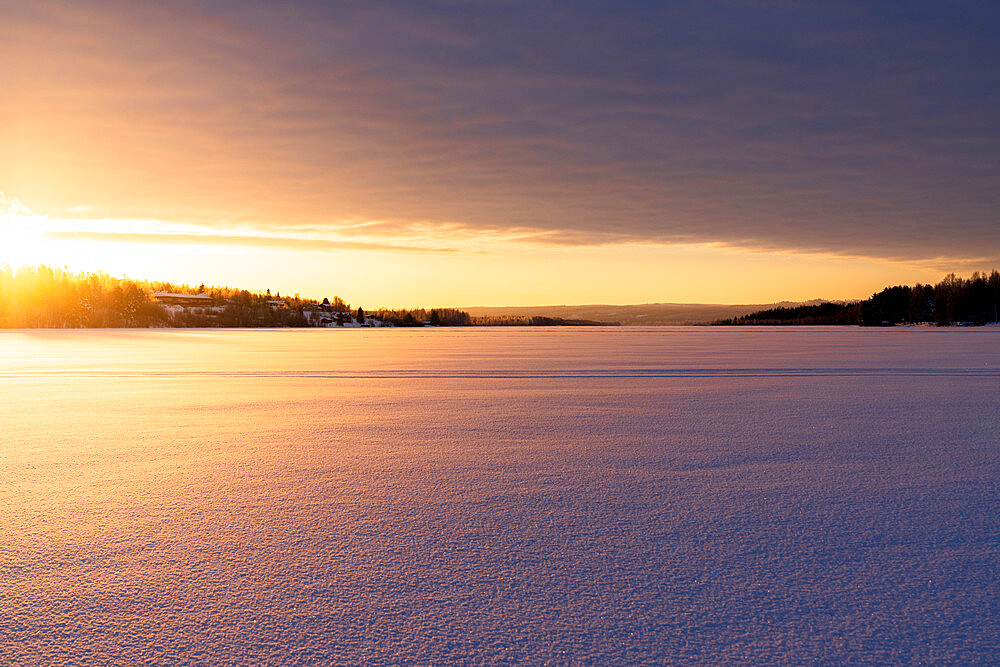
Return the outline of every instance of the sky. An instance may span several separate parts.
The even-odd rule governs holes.
[[[0,264],[41,263],[156,280],[229,285],[321,298],[335,294],[367,307],[676,302],[744,303],[865,297],[889,284],[935,282],[946,273],[1000,268],[1000,6],[995,2],[795,2],[779,0],[748,2],[516,2],[189,2],[0,0]]]

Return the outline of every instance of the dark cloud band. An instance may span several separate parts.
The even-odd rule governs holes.
[[[0,54],[18,65],[0,76],[13,101],[0,116],[8,129],[0,142],[23,142],[64,118],[78,124],[87,137],[65,137],[53,159],[85,162],[71,185],[94,195],[91,214],[180,219],[210,224],[252,223],[271,233],[366,219],[390,221],[373,231],[397,235],[416,224],[441,223],[471,231],[526,230],[549,242],[577,243],[698,241],[891,257],[1000,257],[1000,42],[1000,10],[995,3],[601,3],[384,3],[180,4],[99,2],[82,9],[66,2],[3,5]],[[21,182],[42,168],[21,162],[0,169],[0,179]],[[60,105],[62,115],[32,113],[43,103]]]

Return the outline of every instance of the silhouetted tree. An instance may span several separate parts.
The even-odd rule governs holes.
[[[828,303],[811,306],[772,309],[753,313],[729,320],[721,320],[715,324],[858,324],[869,326],[885,326],[906,323],[923,323],[934,322],[941,326],[957,323],[978,324],[1000,321],[1000,273],[994,270],[988,275],[976,272],[968,279],[962,279],[953,274],[948,275],[936,285],[894,286],[888,287],[857,304],[838,304]]]

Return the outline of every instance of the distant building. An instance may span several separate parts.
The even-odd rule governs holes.
[[[159,303],[166,305],[176,305],[186,307],[202,307],[211,306],[215,303],[213,298],[207,295],[201,294],[194,295],[177,293],[172,293],[164,291],[157,291],[152,294],[152,298]]]

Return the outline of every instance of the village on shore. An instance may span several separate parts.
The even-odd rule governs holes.
[[[325,297],[322,302],[306,302],[300,305],[281,299],[270,299],[266,301],[266,306],[273,311],[283,311],[287,318],[293,319],[297,316],[301,316],[300,326],[315,327],[375,328],[397,325],[387,319],[381,319],[374,314],[366,315],[362,307],[353,312],[349,306],[338,299],[333,303]],[[218,298],[203,293],[190,294],[160,290],[153,292],[150,296],[151,301],[159,305],[174,320],[181,320],[193,317],[211,319],[216,317],[221,318],[232,305],[230,299]],[[419,322],[414,319],[412,326],[431,325],[431,321]]]
[[[475,317],[464,311],[453,308],[380,309],[367,313],[360,307],[354,309],[339,297],[319,301],[290,297],[253,294],[243,291],[231,294],[221,293],[217,290],[193,292],[157,290],[149,294],[146,309],[158,311],[165,326],[178,327],[212,327],[216,326],[263,327],[378,328],[387,327],[494,326],[610,326],[618,323],[553,317],[512,315]]]
[[[597,321],[621,315],[617,312],[587,313],[589,320],[555,308],[543,315],[512,312],[468,312],[454,308],[363,309],[353,307],[338,296],[321,300],[263,292],[252,292],[231,287],[193,286],[113,277],[104,273],[75,273],[43,266],[14,269],[0,265],[0,328],[188,328],[331,327],[354,328],[467,326],[616,326],[620,321]],[[964,279],[951,274],[935,285],[891,286],[861,301],[794,304],[757,310],[713,322],[722,325],[842,325],[885,326],[935,324],[939,326],[989,325],[1000,322],[1000,272],[977,272]]]
[[[42,266],[13,268],[0,265],[0,329],[41,328],[278,328],[286,327],[357,328],[463,326],[562,326],[605,325],[609,323],[553,317],[513,315],[475,317],[457,308],[381,308],[368,312],[358,306],[354,308],[338,296],[320,300],[266,291],[256,292],[231,287],[178,285],[164,282],[115,277],[104,273],[72,273],[64,269]]]

